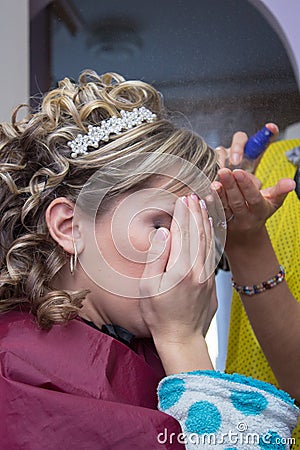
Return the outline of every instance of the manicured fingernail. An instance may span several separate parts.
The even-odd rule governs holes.
[[[294,180],[290,179],[288,183],[290,187],[291,191],[292,190],[296,188],[296,184]]]
[[[188,200],[186,196],[182,196],[184,197],[181,197],[181,199],[186,206],[188,206]]]
[[[197,195],[198,194],[192,193],[191,196],[192,200],[197,201],[199,201],[199,199]]]
[[[205,201],[203,199],[199,199],[201,200],[199,201],[201,209],[203,209],[207,210],[207,207]]]
[[[164,228],[160,228],[156,231],[155,238],[156,240],[160,241],[164,241],[166,240],[168,236],[168,232]]]
[[[213,228],[213,218],[211,217],[209,217],[210,226]]]
[[[232,162],[233,165],[235,165],[239,164],[241,157],[240,159],[240,154],[238,153],[233,153],[230,158]]]

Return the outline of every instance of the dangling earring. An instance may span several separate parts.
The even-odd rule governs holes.
[[[75,244],[74,245],[74,254],[71,254],[70,257],[70,271],[72,275],[74,275],[76,268],[78,256],[77,251]]]

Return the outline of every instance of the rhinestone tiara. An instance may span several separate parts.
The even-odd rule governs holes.
[[[74,140],[68,142],[68,145],[71,149],[71,157],[75,158],[81,155],[88,155],[88,147],[98,148],[101,141],[108,142],[111,134],[119,134],[123,131],[126,131],[138,126],[144,122],[152,123],[156,118],[157,116],[145,107],[135,108],[131,111],[120,110],[121,117],[113,116],[107,120],[103,120],[99,126],[88,125],[88,133],[84,135],[78,134]]]

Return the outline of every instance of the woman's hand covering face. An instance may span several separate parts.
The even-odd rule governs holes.
[[[161,227],[153,237],[152,244],[149,250],[145,268],[140,285],[141,298],[140,305],[143,318],[155,340],[178,344],[185,343],[195,336],[203,337],[206,333],[217,306],[214,275],[215,264],[214,239],[213,227],[204,202],[199,200],[196,194],[180,198],[176,202],[170,230]]]

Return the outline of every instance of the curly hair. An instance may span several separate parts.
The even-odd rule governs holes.
[[[119,74],[109,73],[99,76],[95,71],[85,70],[76,84],[67,78],[59,82],[57,87],[46,94],[38,111],[29,114],[25,119],[17,120],[18,107],[12,115],[11,123],[0,123],[0,176],[1,180],[0,203],[0,313],[18,307],[26,307],[34,314],[40,327],[50,329],[53,324],[65,323],[78,315],[82,302],[89,291],[59,291],[54,289],[52,281],[54,277],[69,260],[69,256],[50,236],[45,217],[48,206],[56,197],[65,197],[75,203],[81,189],[90,177],[99,169],[123,156],[152,152],[160,154],[174,154],[198,166],[213,181],[218,170],[216,154],[199,136],[188,130],[176,128],[163,108],[161,95],[149,84],[139,81],[127,81]],[[146,123],[115,136],[92,151],[75,159],[71,157],[68,142],[82,132],[87,133],[87,125],[96,125],[112,116],[119,116],[121,110],[129,111],[143,105],[157,115],[157,121]],[[128,191],[143,179],[124,181],[112,195]],[[150,176],[145,173],[144,181]]]

